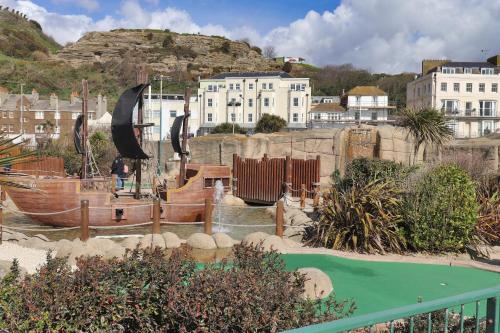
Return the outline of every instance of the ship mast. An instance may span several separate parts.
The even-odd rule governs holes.
[[[188,131],[188,120],[190,115],[189,106],[191,92],[191,88],[186,88],[185,93],[184,115],[182,129],[182,149],[180,166],[179,183],[179,187],[182,187],[185,183],[186,179],[186,166],[188,151],[187,153]]]
[[[141,148],[143,143],[143,129],[145,126],[143,116],[143,108],[144,102],[142,92],[138,104],[137,122],[135,128],[137,131],[137,139]],[[135,170],[136,184],[134,198],[136,199],[140,199],[140,195],[142,182],[142,178],[141,159],[136,159],[135,164]],[[144,66],[141,66],[137,74],[137,84],[146,84],[148,80],[148,76]]]
[[[83,79],[82,82],[82,118],[83,116],[82,123],[82,144],[83,150],[81,172],[81,179],[86,179],[88,175],[87,173],[88,169],[88,147],[87,143],[88,133],[88,84],[87,80]]]

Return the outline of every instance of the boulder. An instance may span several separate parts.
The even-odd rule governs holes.
[[[204,233],[195,233],[188,237],[187,241],[187,245],[193,248],[198,249],[203,249],[208,250],[217,249],[217,247],[216,243],[212,237],[211,236]]]
[[[262,243],[260,248],[264,251],[276,251],[280,253],[286,253],[286,251],[287,245],[286,245],[281,237],[275,235],[271,235],[271,236],[266,237]]]
[[[132,237],[128,237],[126,238],[120,243],[122,247],[126,248],[124,249],[134,250],[141,241],[142,238],[140,237],[134,236]]]
[[[228,235],[224,233],[216,233],[212,235],[212,236],[218,248],[231,248],[234,244],[234,240]]]
[[[126,251],[126,248],[117,243],[113,247],[106,250],[104,254],[104,258],[107,259],[118,258],[122,258],[124,255]]]
[[[305,275],[306,279],[304,286],[304,292],[301,296],[305,299],[319,299],[327,297],[333,290],[333,285],[328,275],[319,269],[311,267],[307,267],[298,269],[297,271]]]
[[[264,232],[255,232],[247,235],[243,238],[242,243],[243,245],[252,246],[256,246],[260,244],[265,239],[270,235]]]
[[[282,239],[285,245],[290,248],[297,248],[302,247],[302,244],[294,240],[287,237],[285,237]]]
[[[45,235],[41,234],[37,234],[32,237],[35,237],[47,242],[51,242],[50,241]]]
[[[166,232],[162,234],[162,236],[165,242],[166,246],[167,249],[178,248],[181,246],[181,239],[174,233],[170,232]]]
[[[241,199],[232,195],[228,195],[230,194],[226,195],[225,195],[222,201],[222,204],[226,205],[235,206],[246,206],[246,203]]]
[[[141,240],[139,244],[140,249],[144,249],[158,247],[165,249],[166,246],[164,238],[159,234],[146,234]]]
[[[87,246],[88,245],[92,245],[92,247],[97,248],[102,251],[105,252],[110,249],[116,247],[116,242],[112,241],[111,239],[99,238],[91,238],[86,241]]]
[[[55,242],[48,242],[44,241],[39,238],[35,237],[29,237],[29,238],[24,240],[24,239],[19,241],[18,244],[24,247],[31,248],[46,250],[52,250],[56,251],[57,247],[57,243]]]

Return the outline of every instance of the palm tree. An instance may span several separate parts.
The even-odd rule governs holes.
[[[453,132],[447,125],[443,114],[434,108],[423,108],[419,110],[411,108],[405,108],[400,112],[397,123],[400,126],[408,130],[414,139],[414,157],[413,164],[415,164],[420,146],[424,143],[437,145],[438,149],[445,143],[453,137]]]
[[[0,186],[9,186],[13,187],[30,188],[25,185],[14,183],[8,180],[8,177],[4,177],[2,176],[8,174],[11,167],[14,164],[22,162],[36,154],[36,151],[24,151],[21,149],[24,145],[24,142],[16,142],[20,135],[12,138],[8,138],[3,132],[0,132],[0,168],[4,170],[0,174]]]

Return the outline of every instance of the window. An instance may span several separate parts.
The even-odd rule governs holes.
[[[298,122],[298,117],[299,119],[298,113],[293,113],[293,120],[291,121],[296,122]]]
[[[264,98],[264,105],[265,107],[269,107],[269,98]]]
[[[177,115],[177,114],[176,110],[171,110],[170,112],[170,116],[171,118],[175,118]]]
[[[479,135],[487,135],[495,131],[495,122],[490,120],[488,121],[481,121],[479,124]]]
[[[231,113],[231,122],[233,122],[233,124],[236,120],[236,114],[235,113]]]
[[[372,120],[376,121],[378,118],[378,113],[376,112],[372,112],[371,115],[371,120]]]
[[[361,112],[357,111],[355,113],[355,120],[360,120],[360,113]]]
[[[313,119],[316,120],[321,120],[321,113],[314,113],[313,115]]]
[[[6,112],[8,111],[3,111],[2,113],[2,117],[5,118],[7,118],[8,113]]]
[[[38,134],[44,133],[44,126],[40,124],[39,125],[35,125],[35,133]]]
[[[456,100],[442,100],[442,110],[443,110],[448,114],[458,114],[458,101]]]
[[[160,118],[160,111],[158,110],[154,110],[153,113],[153,117],[156,118]]]
[[[209,107],[213,107],[213,100],[212,98],[208,98],[207,101],[207,106]]]
[[[485,92],[485,83],[479,83],[479,92]]]
[[[495,116],[496,110],[496,102],[494,101],[479,101],[479,104],[480,116],[490,117],[491,116]]]
[[[269,83],[268,89],[272,90],[273,88],[273,83]]]
[[[252,84],[254,83],[249,83],[248,88],[249,90],[253,90],[254,85]]]
[[[472,68],[464,68],[464,74],[472,74]]]
[[[251,123],[253,122],[253,115],[254,114],[250,113],[248,115],[248,122]]]
[[[442,69],[442,73],[447,74],[455,74],[456,71],[454,67],[443,67]]]
[[[373,96],[372,98],[372,102],[374,106],[377,106],[377,96]]]
[[[250,98],[248,100],[248,107],[253,107],[253,100],[254,99]]]
[[[454,92],[459,92],[460,90],[460,83],[455,83],[454,82],[453,87]]]
[[[54,115],[54,119],[61,119],[60,114],[60,112],[55,112]]]
[[[360,105],[361,103],[361,97],[360,96],[356,96],[356,105]]]
[[[230,83],[232,84],[229,84],[229,90],[234,90],[234,84]]]
[[[12,125],[8,125],[8,131],[9,133],[13,133],[14,131],[14,126]]]
[[[88,115],[88,119],[92,120],[94,118],[93,114],[89,113]]]
[[[207,113],[207,120],[208,122],[212,122],[213,121],[213,117],[212,113]]]
[[[493,75],[494,73],[494,69],[492,68],[481,68],[481,74],[486,75]]]
[[[307,84],[303,84],[300,86],[300,90],[302,91],[305,91],[306,85]]]
[[[267,87],[266,83],[262,83],[262,89],[266,89]]]
[[[472,83],[466,83],[466,92],[472,92],[472,87],[473,89]]]
[[[446,82],[442,82],[441,85],[441,91],[447,91],[447,84]]]
[[[494,93],[498,92],[498,84],[496,83],[492,83],[491,92],[495,92]]]
[[[473,113],[472,106],[472,102],[466,102],[465,105],[465,115],[471,115],[472,111]]]
[[[241,88],[239,83],[236,83],[235,88],[236,86],[236,90],[240,90],[240,88]]]
[[[294,107],[298,107],[299,105],[299,100],[296,96],[294,99],[293,97],[293,105]]]
[[[290,84],[290,90],[295,91],[295,89],[296,85],[294,84]]]
[[[10,111],[9,112],[9,118],[12,119],[14,118],[14,112]]]
[[[44,112],[42,111],[39,111],[35,112],[35,119],[44,119]]]
[[[153,133],[156,134],[160,134],[160,127],[158,126],[154,126],[153,129]]]
[[[234,106],[236,106],[236,99],[235,98],[231,98],[230,103],[229,101],[229,105]]]
[[[417,96],[420,96],[420,87],[418,87],[417,90]]]
[[[209,92],[213,92],[211,91],[216,92],[218,90],[217,87],[217,85],[208,85],[207,91],[208,90]]]

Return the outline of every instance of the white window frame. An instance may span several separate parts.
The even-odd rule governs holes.
[[[266,90],[267,88],[267,84],[265,83],[263,83],[261,84],[262,90]]]
[[[231,122],[234,123],[236,122],[236,112],[235,114],[234,112],[230,114]]]
[[[444,74],[455,74],[456,72],[456,68],[454,67],[442,67],[441,73],[442,72]]]
[[[290,89],[291,91],[295,91],[297,89],[295,87],[297,86],[293,83],[291,84],[290,85]]]
[[[447,90],[447,82],[441,82],[440,86],[440,90],[444,92],[448,91]]]
[[[239,91],[240,89],[241,91],[241,87],[240,83],[236,83],[235,85],[235,89]]]
[[[42,111],[36,111],[35,114],[35,119],[40,120],[44,119],[44,112]]]
[[[211,113],[207,113],[207,122],[213,122],[213,114]]]
[[[207,107],[213,107],[213,100],[212,98],[208,98],[207,101]]]
[[[460,83],[453,83],[453,91],[456,92],[460,92]]]
[[[494,69],[492,68],[481,68],[481,74],[484,75],[494,75]]]
[[[229,90],[234,90],[234,85],[235,84],[231,83],[229,85]]]
[[[299,99],[298,97],[294,97],[293,100],[293,104],[291,104],[295,107],[298,107],[299,105]]]
[[[248,101],[248,107],[253,107],[253,98],[249,98]]]
[[[268,107],[270,106],[269,102],[269,98],[265,97],[263,100],[264,107]]]
[[[36,125],[35,126],[35,134],[41,134],[45,133],[44,126],[42,124],[38,124]]]
[[[61,113],[59,112],[55,112],[54,115],[54,119],[61,119]]]
[[[496,83],[492,83],[491,90],[492,93],[497,93],[498,91],[498,84]]]
[[[175,110],[170,110],[169,113],[169,117],[172,118],[176,118],[177,116],[177,111]],[[173,117],[172,114],[175,113],[175,114]]]
[[[480,100],[479,103],[479,115],[482,117],[495,117],[496,113],[496,101],[490,100]],[[486,107],[487,102],[489,105],[489,107]]]
[[[249,90],[253,90],[253,83],[249,83],[248,88]]]
[[[473,90],[473,83],[466,83],[466,92],[472,92]]]
[[[252,113],[248,113],[248,117],[247,115],[248,119],[248,123],[252,123],[253,121],[253,114]]]
[[[271,90],[273,89],[273,83],[269,83],[268,85],[268,89]]]
[[[463,71],[464,73],[465,74],[472,74],[472,68],[467,67],[466,68],[465,67]]]
[[[13,119],[14,117],[14,112],[13,111],[9,111],[9,119]]]
[[[299,120],[299,113],[293,113],[292,118],[292,122],[297,123]]]
[[[441,100],[442,105],[441,109],[446,112],[449,113],[454,114],[458,114],[458,109],[459,101],[457,100],[447,99],[443,99],[445,100]]]
[[[478,90],[479,92],[483,92],[483,94],[486,90],[486,86],[485,83],[479,83]]]

